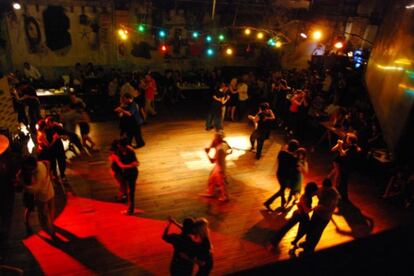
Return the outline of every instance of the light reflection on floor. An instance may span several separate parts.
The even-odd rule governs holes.
[[[215,165],[210,162],[206,153],[204,150],[193,151],[181,152],[180,155],[184,162],[187,168],[191,170],[209,170]],[[232,153],[227,156],[226,161],[227,161],[226,165],[229,167],[233,167],[236,165],[233,161],[237,160],[242,156],[249,150],[250,146],[249,136],[236,136],[234,137],[226,137],[225,139],[228,143],[232,149]],[[215,149],[211,149],[209,153],[209,157],[213,157],[215,153]]]

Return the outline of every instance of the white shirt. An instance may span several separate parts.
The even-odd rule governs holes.
[[[36,200],[43,202],[47,202],[54,197],[54,190],[50,175],[49,169],[47,167],[44,162],[38,161],[37,166],[36,172],[32,178],[32,184],[25,187],[30,193],[34,194]]]
[[[28,69],[24,68],[24,73],[26,77],[30,79],[37,80],[41,78],[41,75],[39,71],[34,66],[30,65],[30,69]]]
[[[248,88],[247,84],[243,83],[241,83],[238,88],[237,90],[238,92],[239,97],[239,101],[246,101],[248,98]]]
[[[313,50],[312,55],[319,56],[323,56],[325,52],[325,48],[323,46],[321,47],[317,47]]]

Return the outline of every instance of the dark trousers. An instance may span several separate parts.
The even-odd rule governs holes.
[[[290,129],[293,133],[297,134],[299,129],[299,112],[289,112],[288,115],[288,125]]]
[[[170,275],[173,276],[191,276],[193,271],[194,265],[191,261],[181,260],[177,260],[173,258],[173,259],[170,266]]]
[[[34,132],[36,131],[36,125],[39,119],[41,118],[40,113],[40,103],[36,102],[28,105],[28,111],[30,127],[31,131]]]
[[[135,139],[136,145],[138,147],[143,147],[145,144],[144,139],[143,141],[141,130],[141,126],[139,125],[138,124],[137,128],[129,130],[126,132],[126,136],[128,140],[128,144],[131,145],[133,139]]]
[[[65,177],[66,163],[66,158],[62,142],[61,141],[57,141],[49,150],[49,160],[51,163],[51,168],[54,176],[56,177],[57,175],[57,165],[59,166],[59,170],[60,174],[61,177]]]
[[[321,218],[318,216],[313,215],[309,224],[309,228],[306,237],[306,239],[304,247],[304,254],[314,252],[315,249],[321,237],[324,230],[328,224],[329,222],[329,218],[328,220]]]
[[[296,244],[301,238],[305,236],[309,228],[310,223],[310,219],[308,214],[301,214],[297,213],[296,215],[294,214],[291,219],[295,219],[299,224],[298,230],[295,238],[293,242],[294,243]]]
[[[266,205],[270,205],[279,197],[281,197],[281,207],[284,207],[286,203],[285,194],[285,190],[289,185],[289,179],[285,177],[281,177],[279,176],[277,177],[280,185],[281,186],[278,192],[277,192],[268,199],[266,200],[264,204]]]
[[[297,211],[295,211],[292,216],[287,222],[270,241],[273,246],[277,246],[281,240],[291,228],[293,228],[298,222],[299,224],[299,228],[296,236],[294,240],[295,243],[299,240],[305,235],[309,225],[309,216],[306,214],[301,214]]]
[[[238,104],[238,120],[241,120],[244,116],[246,113],[248,106],[248,100],[244,100],[246,101],[239,101]]]
[[[76,133],[72,132],[67,132],[67,134],[69,138],[70,143],[74,144],[80,151],[84,151],[84,149],[81,141],[79,137]]]
[[[28,127],[29,121],[26,114],[25,109],[25,105],[21,104],[22,103],[17,103],[16,106],[16,110],[18,117],[18,121],[19,123],[23,123],[26,127],[27,125]]]
[[[206,120],[206,129],[209,129],[214,127],[217,131],[218,130],[222,129],[222,110],[220,109],[213,108],[209,113]]]
[[[347,202],[349,201],[348,194],[348,181],[350,173],[348,169],[342,168],[340,166],[339,170],[338,181],[338,191],[340,195],[342,203],[343,202]]]
[[[129,212],[133,212],[134,211],[135,203],[135,189],[136,183],[138,176],[138,172],[129,172],[124,174],[124,182],[128,190],[128,210]]]
[[[256,159],[260,159],[264,143],[265,139],[264,135],[262,134],[256,129],[250,136],[250,141],[252,149],[254,148],[256,140],[257,140]]]
[[[213,257],[211,253],[207,256],[207,258],[201,261],[204,261],[204,265],[199,267],[199,269],[197,273],[195,274],[198,276],[206,276],[210,275],[210,273],[213,268]]]

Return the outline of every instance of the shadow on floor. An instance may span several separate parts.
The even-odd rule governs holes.
[[[362,213],[360,209],[351,202],[345,204],[343,203],[338,206],[339,214],[343,216],[345,220],[351,229],[351,231],[347,231],[340,229],[333,219],[332,222],[334,223],[338,233],[345,235],[351,236],[355,238],[361,238],[370,235],[374,227],[374,223],[373,219],[366,216]]]
[[[57,235],[63,237],[66,241],[59,238],[52,239],[53,240],[40,236],[47,243],[61,250],[65,253],[77,260],[86,267],[96,273],[101,274],[116,273],[120,271],[125,271],[127,270],[130,275],[151,275],[151,273],[141,268],[136,267],[136,265],[115,255],[110,251],[98,240],[94,237],[81,238],[62,228],[56,226]]]
[[[257,223],[252,227],[244,234],[243,239],[265,246],[269,244],[270,240],[275,239],[275,235],[280,236],[279,232],[282,231],[285,233],[282,236],[288,232],[283,229],[287,221],[285,217],[287,212],[270,212],[266,210],[262,210],[261,212],[263,219]]]

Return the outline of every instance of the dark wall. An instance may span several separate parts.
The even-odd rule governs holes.
[[[384,5],[388,5],[387,9],[388,13],[385,17],[381,27],[371,55],[366,74],[366,82],[372,102],[383,131],[385,139],[392,153],[399,159],[412,158],[414,150],[412,144],[412,135],[413,121],[412,112],[414,101],[414,9],[407,9],[404,7],[412,1],[384,1]]]

